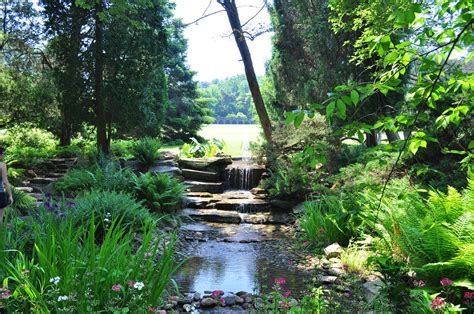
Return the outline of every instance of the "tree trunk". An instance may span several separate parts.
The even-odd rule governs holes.
[[[240,52],[245,69],[247,79],[251,93],[264,133],[266,140],[270,143],[272,143],[272,133],[271,122],[264,103],[254,69],[253,64],[248,46],[246,42],[239,17],[235,0],[217,0],[224,8],[226,10],[236,43]]]
[[[62,118],[61,125],[60,146],[68,146],[70,145],[73,132],[73,126],[74,112],[78,112],[73,107],[80,105],[79,100],[81,92],[79,88],[79,83],[81,79],[81,75],[80,70],[81,62],[79,58],[81,43],[81,29],[82,25],[81,21],[81,17],[83,13],[81,8],[76,5],[74,0],[71,5],[71,10],[72,14],[71,19],[71,27],[70,40],[65,57],[66,59],[65,77],[68,78],[67,82],[62,82],[65,91],[62,96],[60,109]]]
[[[377,132],[374,130],[371,131],[373,132],[366,134],[366,136],[365,143],[367,147],[375,147],[377,144]]]
[[[392,143],[396,141],[400,140],[400,137],[398,133],[396,132],[394,132],[386,130],[385,133],[387,137],[389,143]]]
[[[107,135],[106,116],[104,99],[103,94],[103,74],[104,70],[103,49],[103,35],[102,22],[100,18],[100,13],[104,10],[103,0],[99,0],[95,6],[95,57],[94,55],[95,63],[94,75],[95,83],[95,88],[94,92],[95,100],[95,105],[94,109],[96,117],[97,143],[98,151],[106,155],[109,155],[109,143]]]

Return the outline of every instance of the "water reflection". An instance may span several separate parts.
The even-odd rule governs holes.
[[[283,286],[285,291],[291,290],[293,295],[298,294],[302,287],[303,278],[296,271],[291,269],[284,261],[275,256],[268,256],[272,253],[266,253],[262,249],[262,244],[253,244],[231,243],[211,241],[200,244],[194,256],[189,259],[176,274],[175,279],[182,292],[186,292],[197,291],[201,293],[207,290],[223,290],[226,292],[237,292],[243,290],[248,292],[263,293],[269,292],[274,284],[274,279],[280,277],[284,277],[287,283]]]

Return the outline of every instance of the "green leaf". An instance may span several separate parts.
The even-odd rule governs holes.
[[[360,95],[359,94],[356,90],[352,90],[351,93],[351,99],[354,105],[356,106],[358,103],[360,99]]]
[[[395,51],[392,51],[386,55],[383,62],[383,66],[385,67],[390,64],[392,64],[398,59],[399,55],[398,51],[394,50]]]
[[[338,99],[337,102],[338,111],[337,114],[339,118],[345,120],[346,118],[346,104],[340,99]]]
[[[327,106],[326,111],[326,113],[327,117],[331,118],[334,112],[335,108],[336,105],[334,101],[333,101]]]
[[[295,118],[294,122],[294,126],[297,128],[301,125],[304,119],[305,115],[304,111],[302,111],[298,113]]]
[[[468,146],[468,149],[474,149],[474,140],[471,140]]]

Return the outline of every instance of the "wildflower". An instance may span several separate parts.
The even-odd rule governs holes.
[[[474,292],[471,292],[469,291],[464,293],[464,297],[465,299],[469,299],[473,298],[474,294]]]
[[[347,264],[343,264],[342,266],[345,272],[348,272],[349,270],[349,265]]]
[[[142,282],[136,282],[133,286],[134,288],[138,290],[142,290],[144,286],[144,283]]]
[[[50,281],[49,282],[54,284],[57,285],[58,285],[58,284],[60,281],[60,277],[57,276],[57,277],[50,278]]]
[[[282,285],[286,283],[286,280],[283,278],[277,278],[276,277],[275,282],[277,285]]]
[[[289,266],[293,265],[293,261],[292,260],[288,260],[288,265],[291,265]]]
[[[290,306],[288,302],[281,302],[283,301],[279,302],[280,307],[285,310],[287,310],[291,307]]]
[[[351,292],[344,292],[343,295],[347,298],[351,298],[352,295]]]
[[[222,298],[220,298],[219,301],[222,306],[226,305],[225,304],[225,300]]]
[[[71,208],[76,206],[75,202],[69,202],[68,201],[67,206]]]
[[[120,284],[116,284],[118,285],[113,285],[112,288],[112,290],[117,292],[121,291],[122,287]]]
[[[133,281],[128,281],[127,285],[130,287],[133,287],[135,284],[135,282]]]
[[[443,286],[447,286],[452,284],[454,282],[448,278],[444,278],[440,280],[441,285]]]
[[[212,296],[219,296],[224,294],[224,291],[220,290],[216,290],[212,292]]]
[[[59,296],[57,300],[59,301],[57,302],[66,301],[70,298],[67,296]]]
[[[309,245],[309,241],[304,241],[303,244],[304,246],[308,246]]]
[[[166,312],[167,311],[161,310],[157,308],[155,308],[151,307],[147,309],[147,312],[153,312],[162,314],[166,314]]]
[[[431,309],[434,311],[444,311],[445,305],[445,301],[441,296],[440,298],[439,296],[432,300],[431,305]]]
[[[11,295],[11,291],[9,290],[5,290],[0,288],[0,292],[3,292],[1,293],[0,294],[0,299],[8,299]]]
[[[291,295],[291,291],[286,291],[283,295],[282,294],[283,298],[287,298]]]
[[[326,230],[322,227],[320,227],[319,232],[320,235],[324,235],[325,231]]]

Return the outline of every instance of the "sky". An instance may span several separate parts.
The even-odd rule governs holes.
[[[192,70],[197,72],[195,79],[201,81],[210,81],[214,79],[222,79],[239,74],[244,74],[244,67],[234,39],[231,35],[231,29],[225,11],[205,18],[194,24],[188,26],[185,30],[185,36],[188,40],[188,62]],[[181,18],[185,24],[195,21],[202,16],[210,3],[207,13],[215,12],[224,9],[216,0],[174,0],[176,7],[175,15]],[[252,41],[247,40],[252,57],[256,74],[262,76],[265,72],[265,62],[271,58],[271,33],[266,33]],[[236,0],[242,24],[256,14],[263,5],[263,0]],[[271,21],[267,10],[263,9],[255,19],[249,25],[250,29],[262,23],[268,26]]]

